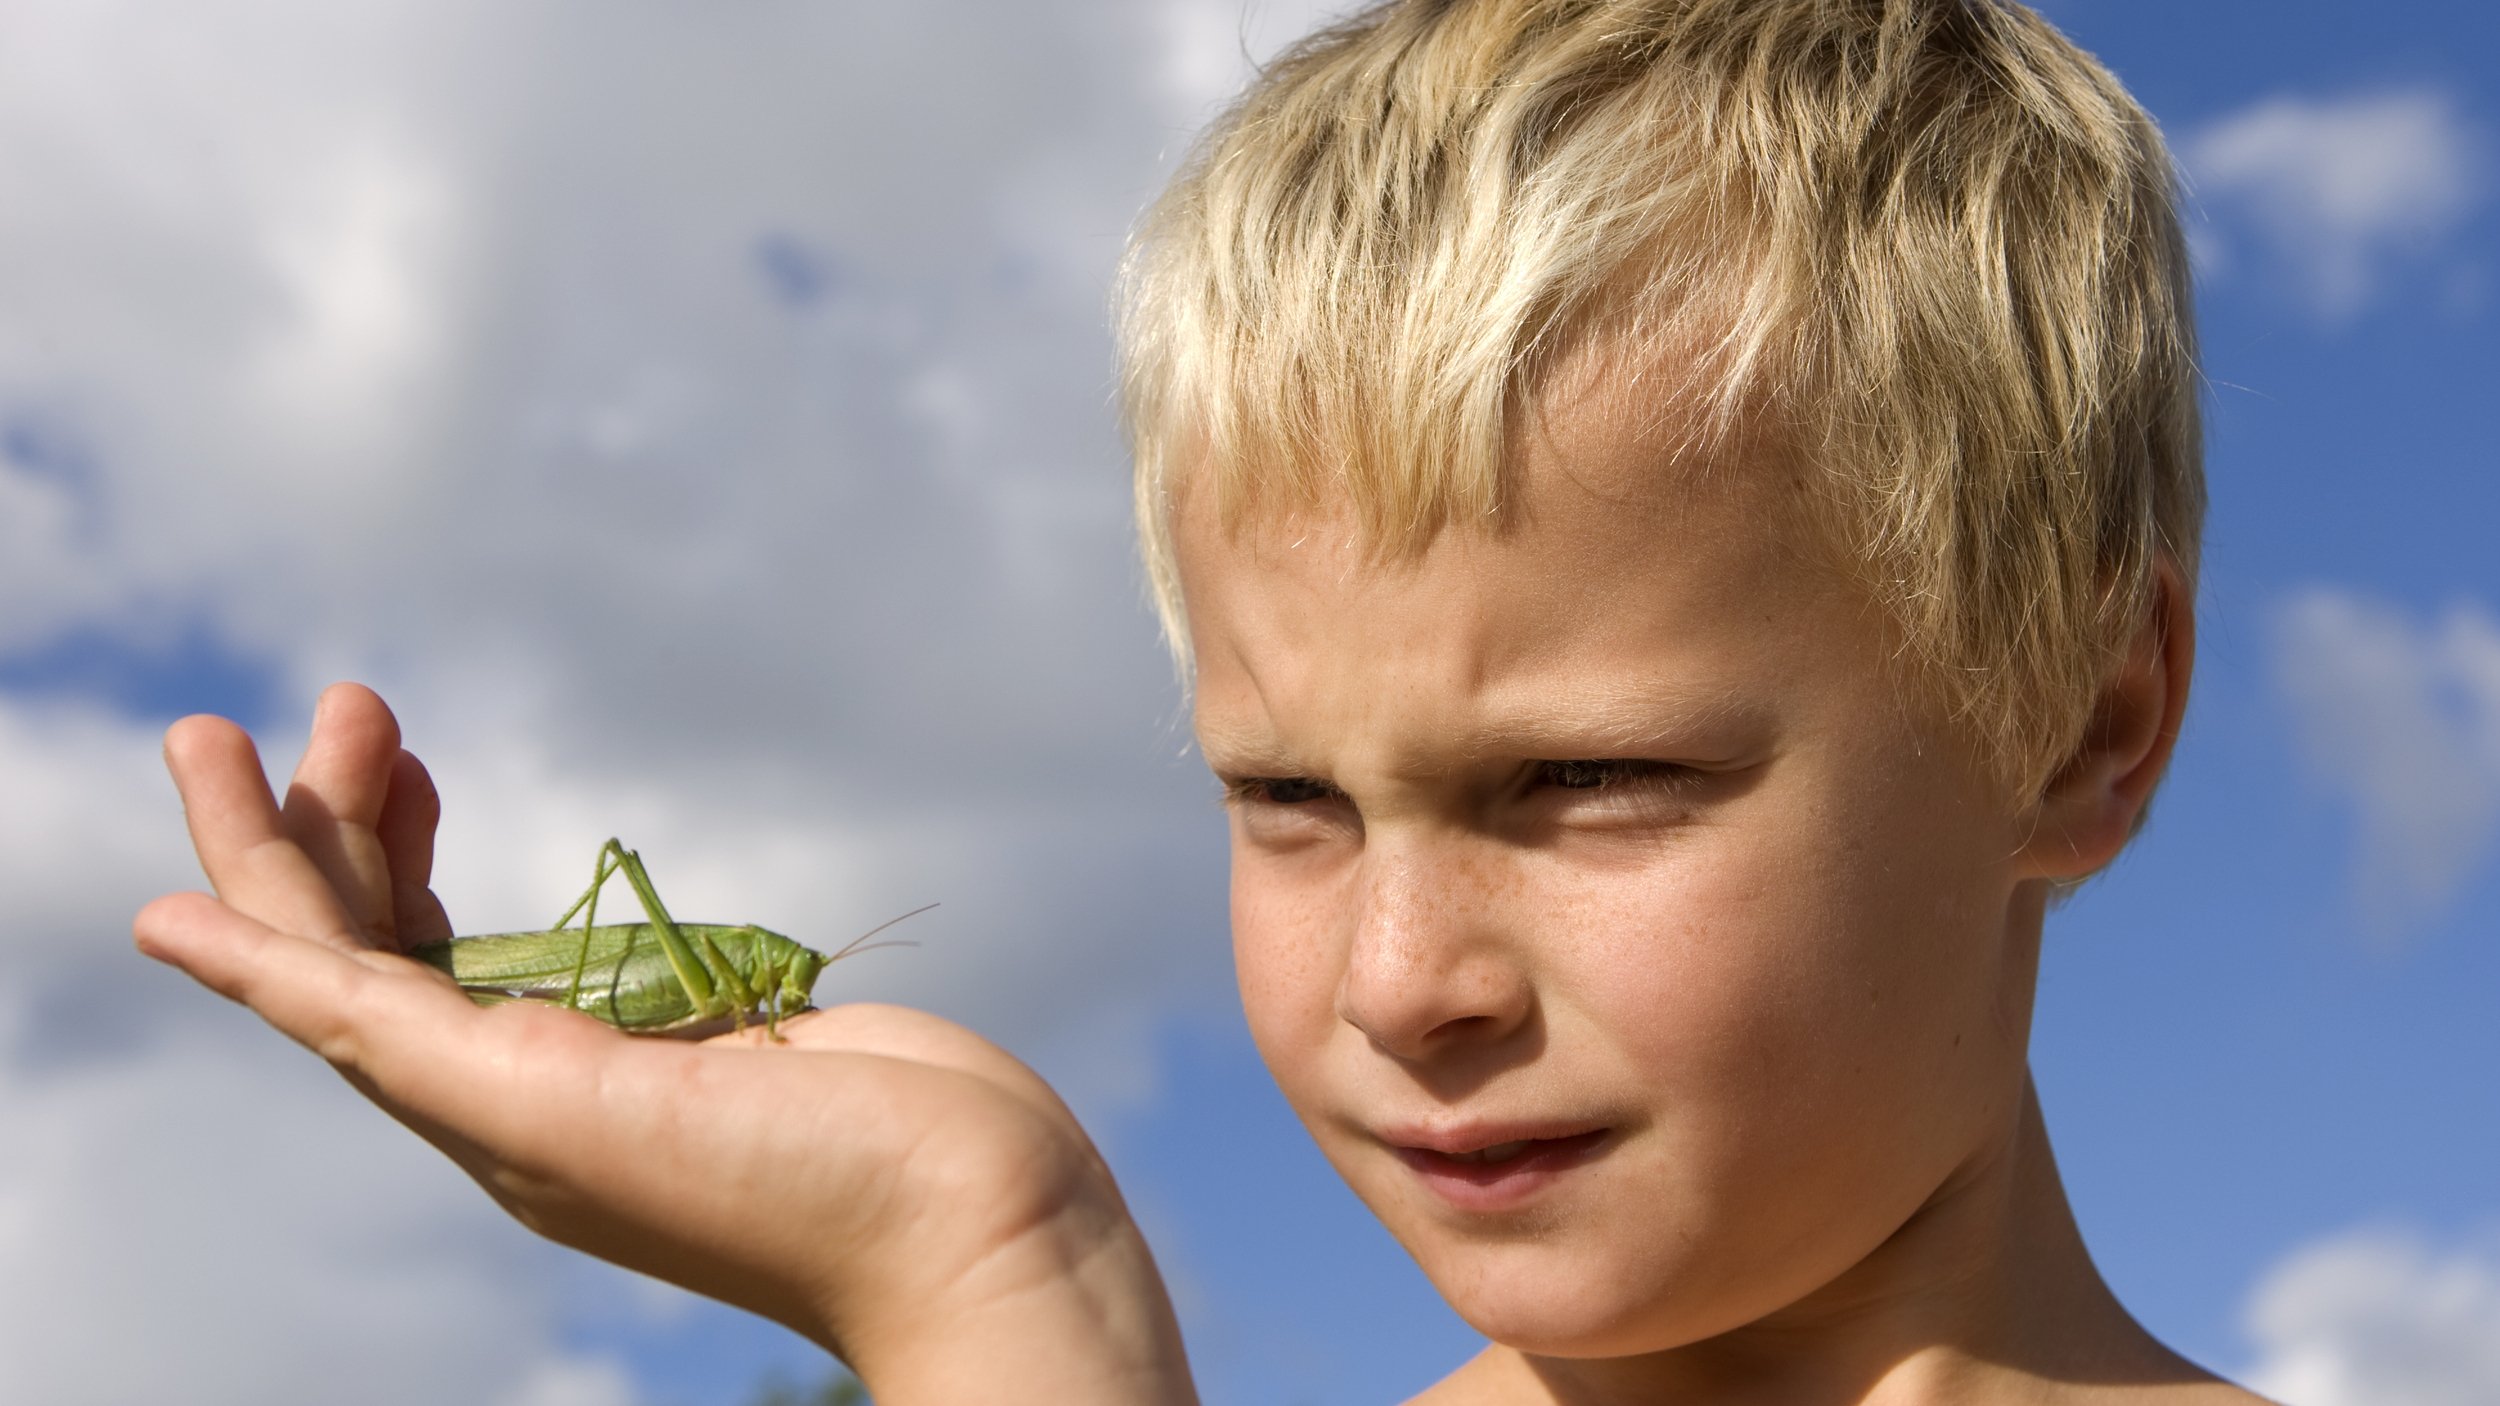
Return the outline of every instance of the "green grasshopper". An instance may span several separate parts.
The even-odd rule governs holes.
[[[812,1008],[812,989],[824,965],[857,951],[889,922],[829,956],[760,926],[677,923],[663,905],[638,854],[611,837],[601,849],[590,888],[547,930],[464,936],[418,946],[409,955],[448,974],[480,1005],[525,1001],[576,1009],[628,1033],[699,1036],[746,1025],[759,1012],[775,1040],[780,1019]],[[636,892],[645,922],[599,925],[595,921],[598,893],[620,872]],[[577,913],[583,918],[579,929],[568,928]]]

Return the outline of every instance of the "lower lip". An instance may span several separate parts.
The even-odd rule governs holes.
[[[1463,1161],[1438,1152],[1404,1147],[1393,1149],[1422,1183],[1455,1209],[1472,1212],[1500,1212],[1522,1207],[1571,1171],[1590,1162],[1609,1146],[1610,1130],[1600,1130],[1566,1138],[1539,1140],[1517,1156],[1499,1163]]]

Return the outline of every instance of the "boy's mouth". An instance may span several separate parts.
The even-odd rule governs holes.
[[[1497,1164],[1510,1161],[1537,1144],[1539,1140],[1530,1139],[1508,1142],[1471,1152],[1446,1154],[1453,1161],[1465,1164]]]
[[[1458,1133],[1436,1136],[1410,1134],[1389,1139],[1392,1151],[1422,1182],[1460,1210],[1501,1211],[1521,1203],[1565,1173],[1597,1156],[1611,1143],[1613,1128],[1602,1127],[1537,1136]]]

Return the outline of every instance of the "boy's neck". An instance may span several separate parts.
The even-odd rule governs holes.
[[[2177,1388],[2183,1399],[2253,1401],[2160,1345],[2118,1304],[2089,1257],[2058,1175],[2036,1092],[2027,1079],[2019,1113],[1996,1146],[1975,1157],[1897,1232],[1840,1278],[1778,1314],[1707,1341],[1644,1357],[1598,1361],[1533,1357],[1496,1345],[1417,1400],[1430,1406],[1540,1402],[1564,1406],[1610,1406],[1667,1402],[1737,1406],[1931,1406],[2018,1401],[2083,1401],[2151,1388]]]

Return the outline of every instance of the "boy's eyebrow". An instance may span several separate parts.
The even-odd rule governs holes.
[[[1245,776],[1285,776],[1299,773],[1304,765],[1270,734],[1260,730],[1227,728],[1201,723],[1197,729],[1197,745],[1202,758],[1213,768],[1221,772]]]
[[[1575,697],[1547,693],[1512,710],[1495,709],[1493,716],[1454,735],[1449,754],[1462,757],[1509,755],[1591,760],[1638,756],[1655,749],[1694,745],[1739,730],[1752,737],[1763,714],[1757,706],[1729,693],[1626,689]],[[1310,764],[1265,728],[1212,722],[1200,724],[1198,738],[1201,755],[1217,770],[1243,776],[1285,776],[1305,773]]]
[[[1548,692],[1509,711],[1496,710],[1491,718],[1466,733],[1462,744],[1468,754],[1505,753],[1556,755],[1567,750],[1584,759],[1637,755],[1656,748],[1697,744],[1759,720],[1760,708],[1729,692],[1628,687],[1574,695]]]

